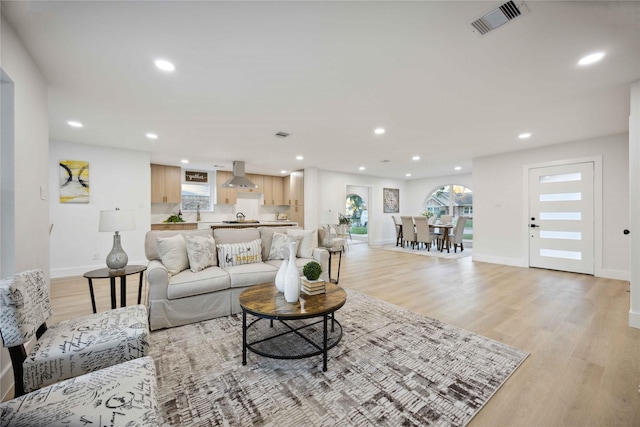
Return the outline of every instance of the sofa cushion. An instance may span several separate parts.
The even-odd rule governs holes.
[[[190,268],[192,272],[198,272],[210,266],[217,266],[217,256],[215,242],[212,236],[206,235],[208,236],[186,236],[186,247]]]
[[[219,263],[219,267],[226,267],[247,264],[258,263],[262,262],[261,241],[258,239],[249,242],[237,243],[217,244],[217,248]]]
[[[273,234],[277,232],[286,234],[288,229],[301,229],[300,227],[294,226],[285,226],[283,227],[260,227],[256,230],[259,230],[260,237],[262,241],[262,255],[264,260],[268,259],[272,242]]]
[[[217,244],[238,243],[249,242],[261,238],[260,233],[257,228],[244,228],[240,229],[236,228],[220,228],[214,230],[213,236]]]
[[[161,260],[160,256],[157,249],[157,237],[170,237],[181,233],[183,236],[208,235],[213,235],[213,231],[210,229],[194,230],[152,230],[146,233],[145,238],[145,254],[148,260]]]
[[[318,243],[317,230],[310,230],[290,229],[292,230],[287,230],[287,234],[301,237],[301,241],[298,247],[296,256],[304,258],[313,258],[313,249],[318,247]]]
[[[163,264],[167,269],[170,275],[176,274],[188,268],[189,264],[186,247],[186,242],[184,236],[180,234],[170,237],[158,237],[157,240],[158,252]]]
[[[249,264],[227,267],[223,269],[229,273],[232,288],[242,287],[256,284],[273,282],[278,269],[275,266],[260,262],[262,263]]]
[[[297,249],[299,245],[301,240],[301,236],[297,236],[280,233],[274,233],[273,235],[272,242],[268,258],[268,260],[283,260],[289,258],[289,244],[293,241],[295,244],[295,251],[297,254]]]
[[[221,290],[228,289],[230,285],[229,275],[225,271],[218,267],[209,267],[201,271],[195,273],[189,270],[186,270],[170,278],[167,290],[167,295],[168,299],[176,299],[196,295],[205,294]]]

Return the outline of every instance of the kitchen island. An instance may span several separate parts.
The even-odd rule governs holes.
[[[296,226],[299,224],[297,222],[287,221],[261,221],[257,222],[247,221],[234,221],[232,222],[219,222],[199,223],[198,226],[199,229],[206,228],[216,229],[221,228],[238,228],[277,227]]]

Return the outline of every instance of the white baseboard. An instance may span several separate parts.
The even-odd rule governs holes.
[[[640,329],[640,312],[634,312],[630,310],[629,315],[629,326],[635,328]]]
[[[626,281],[630,281],[630,273],[631,272],[627,271],[608,269],[602,269],[598,271],[597,270],[595,276],[605,278]]]
[[[499,257],[488,255],[478,254],[474,252],[472,255],[472,260],[474,261],[491,263],[495,264],[499,264],[511,266],[529,268],[528,263],[518,258],[513,258]]]
[[[56,268],[52,268],[50,271],[50,278],[60,278],[78,276],[83,276],[86,272],[102,268],[107,268],[103,261],[99,261],[101,262],[95,265],[78,266],[74,267]],[[129,264],[134,265],[147,265],[149,260],[139,260],[129,261],[128,265]]]

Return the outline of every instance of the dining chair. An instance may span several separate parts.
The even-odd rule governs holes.
[[[396,232],[396,246],[402,246],[402,240],[403,236],[402,223],[401,221],[397,219],[397,217],[392,215],[392,219],[393,219]]]
[[[405,244],[411,243],[412,250],[416,244],[416,234],[414,225],[413,221],[413,217],[409,216],[401,216],[403,238],[403,248]]]
[[[463,243],[463,239],[464,229],[466,222],[469,217],[462,216],[458,217],[456,225],[454,226],[449,235],[449,245],[454,244],[454,252],[457,252],[457,247],[460,246],[461,252],[464,251]]]
[[[440,220],[441,223],[444,224],[452,224],[453,216],[451,215],[441,215]]]
[[[42,270],[35,269],[22,272],[10,278],[0,280],[0,334],[3,346],[9,349],[14,375],[16,397],[54,383],[127,361],[146,356],[148,349],[149,326],[146,307],[142,305],[130,306],[64,321],[47,327],[46,321],[52,314],[49,287]],[[28,355],[25,346],[35,335],[36,343]]]
[[[416,234],[416,240],[418,244],[418,249],[421,242],[422,243],[425,244],[427,250],[430,250],[432,242],[435,240],[437,244],[438,235],[430,230],[427,218],[423,216],[414,216],[413,220],[415,224]]]

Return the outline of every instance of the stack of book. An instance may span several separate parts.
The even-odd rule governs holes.
[[[325,281],[319,280],[310,281],[303,277],[301,281],[302,284],[301,287],[302,292],[308,295],[313,295],[322,294],[326,292],[325,285]]]

